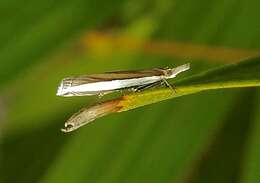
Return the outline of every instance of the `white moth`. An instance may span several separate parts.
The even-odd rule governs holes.
[[[132,71],[123,71],[109,72],[101,74],[83,75],[84,76],[71,77],[63,79],[60,84],[57,91],[57,95],[66,97],[75,96],[103,95],[111,92],[125,89],[129,89],[133,91],[138,91],[157,86],[163,83],[170,87],[171,87],[166,80],[172,78],[176,77],[176,75],[189,69],[191,64],[186,64],[177,67],[168,69],[162,69],[158,68],[146,70]]]

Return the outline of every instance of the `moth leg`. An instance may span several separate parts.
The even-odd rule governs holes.
[[[148,89],[156,87],[162,84],[164,82],[162,81],[158,81],[153,83],[143,85],[133,88],[132,87],[132,91],[136,92],[140,92],[145,90]]]
[[[170,88],[174,93],[178,93],[176,91],[176,88],[174,86],[170,85],[166,79],[162,79],[166,86]]]

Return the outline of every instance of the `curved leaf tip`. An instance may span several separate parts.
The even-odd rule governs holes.
[[[247,87],[255,87],[260,86],[260,58],[250,60],[246,61],[235,64],[228,65],[211,70],[200,73],[184,79],[175,83],[175,92],[168,88],[159,88],[142,92],[138,92],[123,96],[119,98],[112,100],[107,101],[94,105],[90,107],[84,108],[74,115],[65,123],[65,128],[61,130],[64,132],[70,132],[82,126],[91,122],[100,117],[113,113],[126,111],[146,105],[181,96],[196,93],[202,91],[216,89],[230,88]]]

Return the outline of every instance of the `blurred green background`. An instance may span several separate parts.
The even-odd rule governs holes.
[[[224,182],[255,183],[260,182],[260,102],[259,89],[234,89],[205,92],[170,100],[123,113],[111,115],[100,119],[72,133],[64,134],[59,130],[69,117],[83,107],[115,96],[107,96],[103,98],[93,97],[62,98],[55,95],[57,86],[62,78],[67,76],[108,71],[173,66],[189,62],[193,65],[191,71],[185,73],[177,79],[217,66],[235,62],[250,57],[260,55],[260,0],[221,0],[215,1],[201,0],[197,1],[187,0],[73,0],[42,0],[36,1],[0,0],[0,98],[1,182],[12,183],[49,182],[93,182],[97,183],[106,182],[157,182],[185,183],[202,182]]]

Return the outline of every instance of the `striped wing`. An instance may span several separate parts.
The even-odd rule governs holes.
[[[97,83],[101,82],[110,81],[114,82],[120,80],[123,82],[127,83],[126,79],[136,79],[149,77],[154,76],[159,76],[164,75],[164,70],[162,69],[150,69],[152,70],[134,71],[122,71],[110,72],[102,74],[96,74],[79,76],[66,78],[62,80],[58,88],[57,93],[58,96],[76,96],[91,95],[95,95],[100,93],[104,93],[106,91],[93,91],[88,89],[87,91],[75,91],[71,90],[71,88],[76,87],[83,85],[90,84],[97,84],[96,89],[101,86]],[[110,92],[108,90],[107,88],[106,92]],[[108,86],[102,86],[105,88]]]
[[[121,71],[109,72],[101,74],[95,74],[78,76],[74,77],[66,78],[63,80],[63,84],[72,86],[76,86],[84,84],[97,82],[104,81],[118,80],[131,79],[138,78],[155,76],[159,76],[164,75],[163,69],[151,69],[151,70],[131,71]]]

